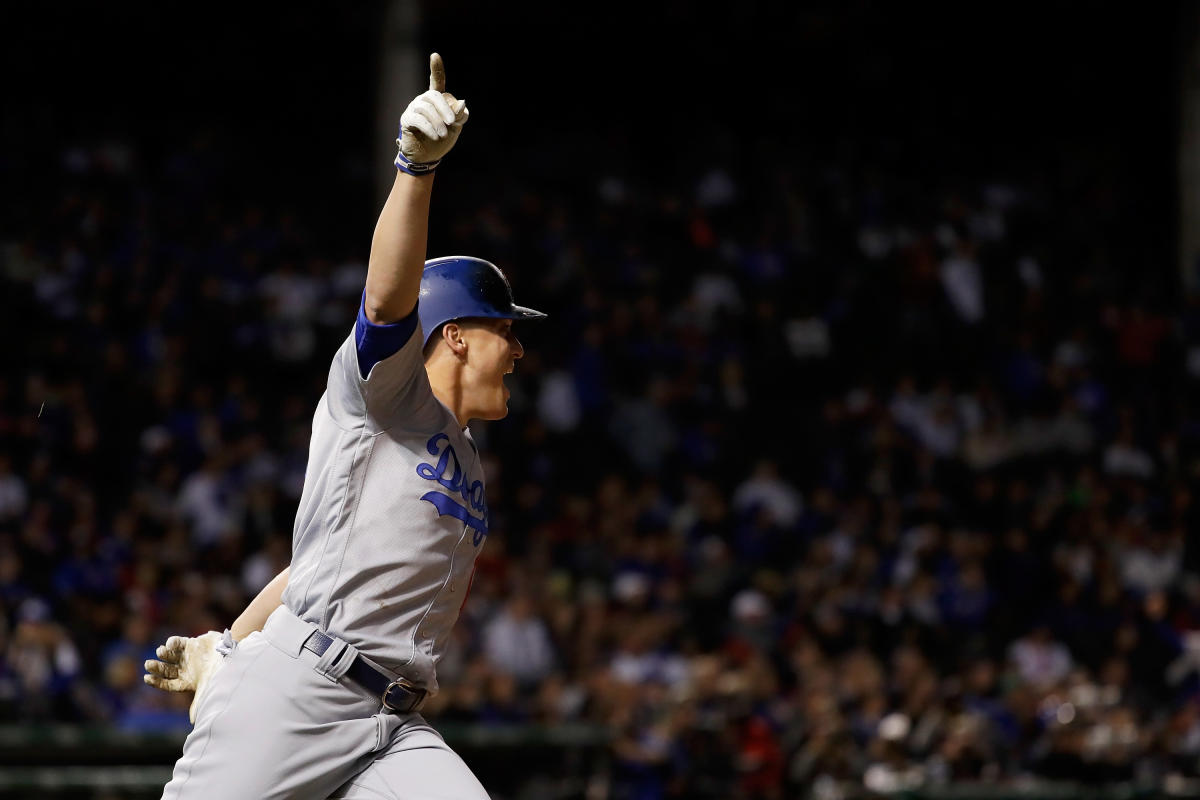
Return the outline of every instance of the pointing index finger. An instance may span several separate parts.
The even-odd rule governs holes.
[[[441,55],[435,52],[430,55],[430,82],[429,89],[441,92],[445,92],[445,70]]]

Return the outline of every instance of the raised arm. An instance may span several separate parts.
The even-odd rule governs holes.
[[[445,70],[440,55],[433,53],[430,58],[430,89],[413,100],[401,117],[396,179],[377,222],[372,241],[366,284],[364,309],[369,322],[376,324],[393,323],[408,316],[415,306],[426,254],[428,221],[434,170],[455,143],[468,116],[465,102],[445,92]]]
[[[445,92],[445,74],[441,56],[435,53],[430,56],[430,89],[413,100],[401,117],[396,180],[378,220],[372,241],[363,305],[367,325],[360,316],[356,327],[360,369],[365,380],[371,365],[404,343],[385,332],[377,339],[360,328],[380,326],[403,332],[406,325],[390,325],[410,317],[415,306],[424,266],[433,173],[443,157],[453,147],[469,114],[464,102]],[[195,637],[172,636],[156,652],[159,660],[146,660],[144,682],[167,691],[196,691],[190,712],[192,717],[211,676],[224,662],[234,643],[263,628],[269,615],[280,606],[291,568],[285,568],[252,600],[225,635],[214,631]]]

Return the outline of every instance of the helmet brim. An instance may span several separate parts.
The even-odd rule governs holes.
[[[548,314],[526,307],[518,306],[514,305],[511,313],[505,315],[506,318],[517,319],[535,319],[546,318]]]

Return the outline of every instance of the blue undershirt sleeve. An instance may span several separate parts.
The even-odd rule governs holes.
[[[418,326],[419,318],[416,305],[408,316],[394,323],[376,324],[369,321],[365,313],[365,291],[359,307],[355,328],[355,342],[360,376],[365,380],[375,364],[398,352],[408,341]]]

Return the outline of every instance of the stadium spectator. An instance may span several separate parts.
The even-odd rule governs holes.
[[[1045,777],[1200,776],[1198,519],[1197,302],[1134,296],[1088,255],[1120,234],[1119,226],[1060,226],[1059,208],[1100,216],[1092,198],[1038,176],[964,177],[925,189],[835,153],[826,168],[775,158],[769,175],[679,161],[676,185],[653,186],[631,174],[579,177],[596,193],[452,199],[456,248],[493,255],[554,315],[511,380],[511,419],[476,432],[498,456],[487,465],[493,529],[443,668],[455,677],[428,707],[434,722],[592,722],[613,731],[613,785],[633,797],[787,797],[848,781],[880,791],[924,783]],[[12,721],[105,719],[136,728],[177,725],[187,707],[144,691],[131,666],[162,636],[224,627],[285,560],[307,450],[308,412],[323,388],[325,362],[362,287],[361,249],[329,245],[296,222],[285,199],[181,192],[219,174],[221,155],[193,140],[154,152],[81,146],[64,153],[63,201],[47,212],[43,227],[4,241],[0,312],[29,342],[0,372],[0,715]]]

